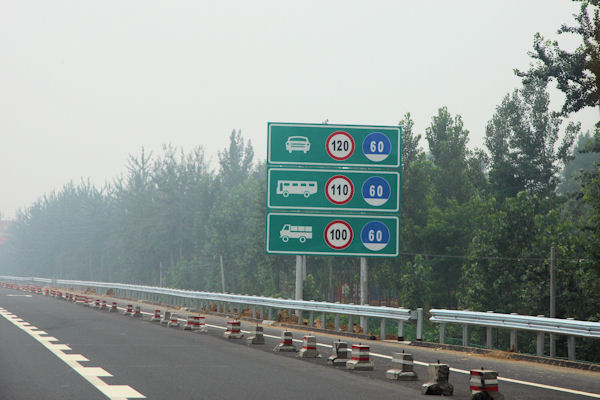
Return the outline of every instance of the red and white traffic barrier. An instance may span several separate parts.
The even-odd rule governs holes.
[[[173,317],[170,318],[170,322],[168,323],[168,327],[172,327],[175,328],[180,326],[179,323],[178,318],[177,318],[173,316]]]
[[[111,309],[110,307],[109,312],[118,312],[117,303],[118,302],[112,302],[111,305]]]
[[[107,303],[106,300],[102,300],[100,309],[103,311],[108,311]]]
[[[126,306],[126,310],[122,313],[125,315],[132,315],[133,311],[133,305],[129,304],[127,305]]]
[[[100,299],[95,299],[94,304],[94,308],[99,309],[100,307]]]
[[[241,339],[243,336],[240,329],[240,321],[228,321],[227,324],[227,329],[225,333],[224,331],[224,336],[228,339]]]
[[[280,342],[273,350],[275,352],[294,352],[297,350],[296,349],[293,343],[293,335],[291,331],[282,331],[282,336]]]
[[[151,319],[152,322],[160,322],[161,320],[160,310],[154,310],[154,314],[152,318]]]
[[[347,369],[362,371],[369,371],[374,369],[374,363],[370,361],[370,346],[366,345],[358,344],[359,345],[353,344],[352,347],[352,353],[351,360],[347,361],[346,365]]]
[[[498,374],[496,371],[481,369],[476,370],[470,370],[470,380],[469,387],[473,399],[488,398],[495,400],[499,400],[504,399],[504,396],[498,392]]]
[[[302,358],[319,358],[321,357],[317,350],[316,341],[316,337],[311,335],[303,336],[303,345],[299,352],[297,353],[297,357]]]

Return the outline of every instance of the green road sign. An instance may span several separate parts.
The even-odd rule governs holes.
[[[336,169],[269,168],[267,174],[267,209],[325,210],[358,211],[399,212],[399,198],[400,176],[399,172],[375,171],[360,171]]]
[[[332,214],[278,213],[267,213],[267,222],[266,252],[274,254],[317,255],[360,256],[385,257],[397,257],[399,253],[399,216],[375,216]]]
[[[268,123],[268,138],[267,163],[271,165],[303,165],[353,167],[395,168],[400,167],[400,127],[347,125],[307,124]]]

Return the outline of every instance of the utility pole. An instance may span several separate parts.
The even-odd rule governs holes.
[[[360,304],[364,305],[368,303],[368,266],[366,257],[360,257]],[[368,327],[367,325],[368,321],[366,317],[360,316],[360,324],[363,330],[363,334],[367,335]]]
[[[554,246],[551,246],[550,263],[550,318],[556,318],[556,307],[555,288],[555,250]],[[550,334],[550,357],[555,357],[555,350],[556,346],[554,334]]]
[[[225,284],[224,271],[223,258],[221,254],[220,259],[221,276],[222,284],[222,292],[225,293]]]

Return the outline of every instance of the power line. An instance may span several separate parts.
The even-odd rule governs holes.
[[[455,255],[435,254],[419,253],[401,252],[400,255],[413,256],[417,256],[445,258],[464,259],[480,259],[489,260],[512,261],[548,261],[550,257],[513,257],[491,256],[477,256]],[[556,261],[577,262],[591,261],[590,259],[582,258],[557,258]]]

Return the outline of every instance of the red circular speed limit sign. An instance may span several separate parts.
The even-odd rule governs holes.
[[[342,205],[348,203],[352,199],[354,192],[354,187],[352,181],[348,177],[341,175],[335,175],[328,180],[325,186],[326,194],[327,199],[331,202],[337,205]]]
[[[342,131],[336,131],[330,135],[327,139],[326,144],[326,149],[329,156],[338,161],[342,161],[348,159],[353,153],[355,149],[355,144],[354,140],[351,135],[346,132]]]
[[[327,225],[324,232],[324,238],[327,245],[336,250],[340,250],[344,249],[349,246],[352,241],[353,237],[353,232],[351,227],[346,221],[340,220],[334,220]]]

